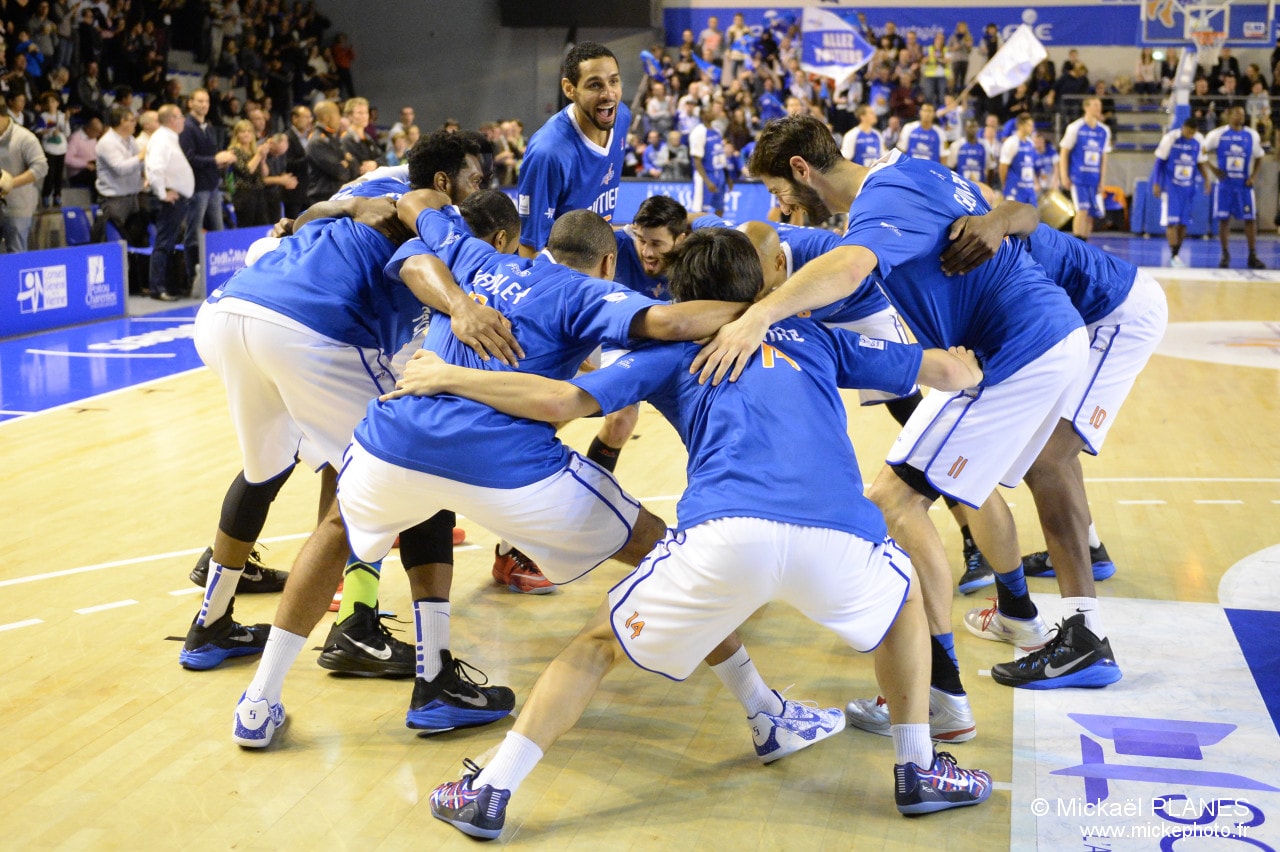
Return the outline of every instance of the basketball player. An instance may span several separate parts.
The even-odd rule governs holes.
[[[608,367],[563,383],[532,375],[468,370],[436,362],[440,380],[426,391],[462,394],[487,402],[512,415],[554,420],[564,415],[582,416],[648,399],[672,422],[689,450],[688,484],[677,511],[682,523],[669,531],[633,573],[615,586],[592,620],[541,676],[516,724],[485,769],[466,761],[469,774],[432,792],[432,814],[471,836],[496,839],[503,829],[507,803],[546,750],[577,721],[607,672],[627,658],[646,670],[683,681],[721,637],[770,600],[786,601],[860,651],[876,650],[876,672],[893,701],[896,805],[906,815],[981,803],[990,794],[991,778],[980,770],[960,770],[949,755],[935,755],[929,736],[926,622],[906,555],[887,537],[883,518],[864,493],[836,386],[874,386],[901,396],[918,380],[958,390],[981,381],[981,371],[969,352],[929,351],[827,329],[811,320],[791,318],[769,328],[766,343],[738,382],[717,387],[699,384],[688,368],[699,348],[691,344],[642,347]],[[670,282],[677,301],[708,298],[753,299],[763,284],[753,245],[739,232],[717,228],[696,232],[675,252]]]
[[[1082,102],[1083,116],[1068,125],[1060,141],[1059,177],[1061,187],[1070,193],[1076,211],[1073,221],[1073,235],[1086,241],[1092,232],[1094,219],[1105,217],[1100,190],[1105,181],[1107,157],[1111,150],[1111,130],[1102,120],[1102,103],[1099,97],[1088,97]]]
[[[1256,202],[1254,190],[1254,180],[1264,157],[1261,140],[1256,130],[1244,124],[1245,114],[1243,106],[1233,106],[1226,110],[1227,123],[1209,132],[1205,138],[1204,151],[1210,157],[1208,165],[1217,179],[1214,189],[1213,217],[1218,222],[1221,248],[1220,268],[1228,268],[1230,264],[1229,245],[1230,219],[1236,218],[1244,221],[1246,239],[1249,253],[1247,265],[1251,269],[1265,269],[1265,264],[1256,256]]]
[[[1155,151],[1155,163],[1151,183],[1152,194],[1161,201],[1161,226],[1165,228],[1171,255],[1170,267],[1183,267],[1187,264],[1179,255],[1186,233],[1187,223],[1191,221],[1195,202],[1195,179],[1198,172],[1203,172],[1205,194],[1211,192],[1212,181],[1204,148],[1205,138],[1198,131],[1198,122],[1193,118],[1187,118],[1179,130],[1171,130],[1163,136]]]

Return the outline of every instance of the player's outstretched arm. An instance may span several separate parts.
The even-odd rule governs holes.
[[[982,216],[961,217],[954,222],[948,234],[953,243],[940,257],[943,273],[950,275],[964,274],[976,268],[994,256],[1006,235],[1024,237],[1030,235],[1039,224],[1039,214],[1035,207],[1011,200],[1001,199],[993,207],[992,211]]]
[[[632,322],[630,333],[633,338],[667,341],[696,341],[708,338],[724,325],[742,315],[748,306],[744,303],[715,301],[711,300],[694,300],[675,304],[656,305],[636,315]]]
[[[554,423],[566,421],[600,412],[600,408],[593,397],[573,384],[527,373],[481,370],[448,364],[431,351],[419,350],[407,364],[402,378],[397,382],[396,390],[380,397],[381,402],[407,395],[427,396],[445,394],[464,397],[490,406],[512,416]]]
[[[449,196],[435,189],[419,189],[404,194],[396,203],[397,213],[402,224],[414,234],[418,234],[417,219],[424,210],[429,209],[439,210],[451,203]]]
[[[400,278],[419,301],[433,310],[449,315],[454,335],[485,361],[492,357],[514,368],[525,353],[512,332],[510,321],[498,311],[478,303],[460,288],[446,264],[433,254],[425,253],[410,256],[400,268]]]
[[[876,254],[862,246],[850,245],[837,247],[808,263],[781,286],[753,305],[738,319],[723,326],[694,359],[689,372],[700,373],[699,382],[704,383],[709,379],[717,385],[727,376],[731,382],[737,380],[762,342],[769,327],[774,323],[803,311],[826,306],[852,294],[877,266]]]
[[[980,385],[984,377],[981,367],[973,353],[964,347],[952,347],[948,349],[928,349],[924,350],[917,383],[943,391],[960,391]]]
[[[397,206],[395,201],[389,198],[348,197],[343,199],[318,202],[307,209],[294,221],[292,232],[295,233],[307,223],[315,219],[326,218],[351,218],[376,230],[398,243],[408,238],[409,232],[401,225],[397,215]]]

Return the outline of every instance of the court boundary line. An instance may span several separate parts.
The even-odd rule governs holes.
[[[133,384],[61,404],[6,420],[0,421],[0,427],[64,409],[77,407],[81,407],[90,402],[137,389],[168,381],[200,371],[207,370],[208,366],[200,365],[183,371]]]

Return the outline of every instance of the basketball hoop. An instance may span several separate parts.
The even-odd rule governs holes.
[[[1217,64],[1221,49],[1226,41],[1226,32],[1206,29],[1193,31],[1191,37],[1197,48],[1197,59],[1211,67]]]

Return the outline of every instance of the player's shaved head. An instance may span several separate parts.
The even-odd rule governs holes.
[[[521,226],[517,209],[509,196],[499,190],[481,190],[472,194],[459,204],[459,210],[471,231],[477,238],[487,241],[500,230],[506,230],[510,241],[518,239]]]
[[[780,285],[786,279],[786,264],[777,232],[769,223],[758,221],[749,221],[739,226],[738,230],[750,240],[755,249],[761,265],[765,287],[770,290]]]
[[[697,229],[669,254],[668,274],[671,293],[677,302],[705,299],[745,302],[753,301],[763,286],[761,267],[752,242],[741,232],[725,228]]]
[[[590,210],[574,210],[562,214],[554,223],[547,242],[547,249],[558,263],[580,271],[592,272],[607,255],[617,254],[617,243],[612,229],[602,217]]]

